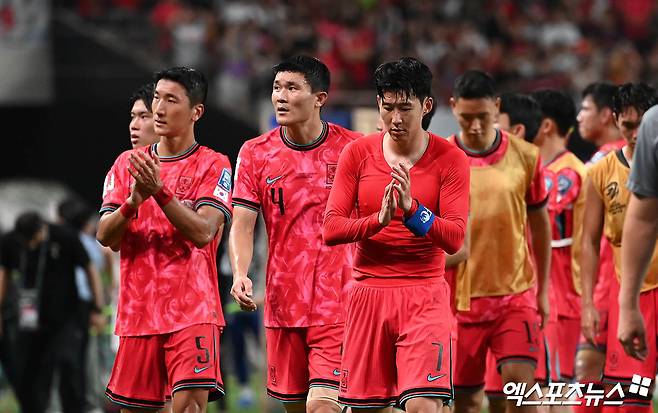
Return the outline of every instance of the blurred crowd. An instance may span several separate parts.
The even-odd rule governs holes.
[[[549,0],[441,0],[240,0],[77,0],[76,7],[80,15],[95,22],[120,21],[128,17],[142,22],[139,27],[151,32],[152,43],[142,46],[156,48],[171,64],[197,67],[212,75],[222,104],[239,107],[270,91],[270,68],[283,57],[296,53],[312,54],[326,63],[331,71],[334,90],[354,90],[371,88],[371,75],[376,64],[405,55],[417,57],[430,66],[435,76],[434,90],[439,98],[448,99],[455,76],[470,68],[482,68],[495,76],[502,90],[522,91],[550,87],[579,91],[592,81],[607,79],[617,84],[654,78],[658,74],[657,3],[651,0],[579,0],[571,1]]]

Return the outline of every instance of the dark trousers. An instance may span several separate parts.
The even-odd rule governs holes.
[[[2,337],[0,337],[0,361],[5,377],[14,391],[17,385],[18,369],[17,363],[18,341],[18,320],[14,318],[2,320]]]
[[[48,405],[52,381],[55,370],[59,371],[59,393],[64,413],[82,413],[84,409],[85,380],[82,360],[83,349],[83,333],[77,320],[72,320],[56,327],[52,327],[32,332],[20,332],[18,339],[19,346],[18,365],[19,369],[18,382],[16,390],[18,400],[23,413],[43,413]]]

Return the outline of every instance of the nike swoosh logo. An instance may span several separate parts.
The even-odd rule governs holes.
[[[208,366],[201,368],[200,369],[195,366],[194,369],[194,373],[197,374],[202,372],[208,369],[209,368],[211,367],[209,366]]]
[[[274,183],[283,177],[283,175],[280,175],[276,177],[271,179],[269,176],[266,179],[266,184],[269,185],[273,184]]]
[[[340,376],[341,374],[340,370],[338,369],[334,369],[333,371],[333,375],[336,376]]]
[[[432,376],[431,374],[428,374],[427,379],[428,382],[432,382],[441,378],[445,376],[447,374],[440,374],[436,376]]]

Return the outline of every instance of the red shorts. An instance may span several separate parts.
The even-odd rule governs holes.
[[[654,379],[656,375],[656,364],[658,360],[656,348],[657,320],[656,314],[658,310],[658,288],[640,294],[640,310],[644,319],[647,347],[648,353],[644,361],[633,358],[627,355],[617,337],[617,333],[619,317],[619,307],[617,298],[619,293],[619,284],[616,280],[611,287],[607,352],[603,378],[604,382],[615,384],[619,382],[623,384],[630,384],[633,376],[638,375]],[[650,391],[648,401],[650,401],[651,393]],[[627,399],[632,395],[628,394]]]
[[[386,285],[390,280],[369,280],[356,282],[349,295],[339,394],[339,401],[345,405],[363,408],[380,408],[397,404],[403,407],[408,400],[415,397],[437,397],[449,400],[453,398],[452,379],[451,337],[452,317],[449,287],[443,278],[434,278],[429,280],[411,280],[405,285]]]
[[[119,346],[110,380],[106,390],[106,396],[113,402],[123,407],[134,408],[159,409],[164,408],[165,396],[189,388],[204,388],[210,391],[209,400],[215,400],[224,394],[219,361],[221,328],[212,324],[199,324],[171,333],[146,336],[121,336]]]
[[[557,336],[558,332],[558,327],[556,322],[549,322],[544,330],[539,332],[540,351],[538,353],[537,366],[535,374],[535,381],[546,387],[551,383],[559,380],[558,345],[559,340]],[[485,380],[485,392],[488,397],[498,398],[502,398],[506,397],[503,391],[504,384],[494,356],[490,350],[487,354]]]
[[[268,373],[267,390],[268,394],[277,399],[288,402],[305,401],[310,387],[326,387],[338,390],[341,358],[340,354],[344,330],[344,324],[295,328],[266,328],[266,338]]]
[[[490,350],[496,361],[496,368],[507,362],[526,361],[536,365],[542,349],[539,332],[539,316],[535,309],[527,307],[509,307],[502,312],[496,320],[477,323],[471,323],[459,322],[458,327],[458,335],[457,358],[455,369],[454,385],[457,390],[472,391],[481,389],[485,383],[485,369],[487,352]]]
[[[557,341],[557,358],[559,370],[559,380],[566,383],[572,382],[575,376],[575,359],[581,331],[581,319],[559,317],[557,329],[560,333],[560,337]]]

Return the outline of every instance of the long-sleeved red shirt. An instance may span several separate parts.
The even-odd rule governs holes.
[[[412,197],[434,212],[436,216],[429,232],[423,237],[417,237],[403,225],[403,210],[398,208],[390,224],[384,228],[379,224],[378,217],[385,188],[391,181],[391,168],[385,160],[383,152],[383,132],[361,138],[348,144],[340,156],[333,187],[330,194],[324,219],[323,236],[328,245],[357,242],[354,265],[355,278],[360,279],[369,277],[380,278],[420,278],[439,277],[444,274],[445,252],[453,254],[462,246],[466,229],[469,195],[469,167],[467,159],[463,152],[443,139],[430,133],[429,145],[423,155],[410,170]]]

